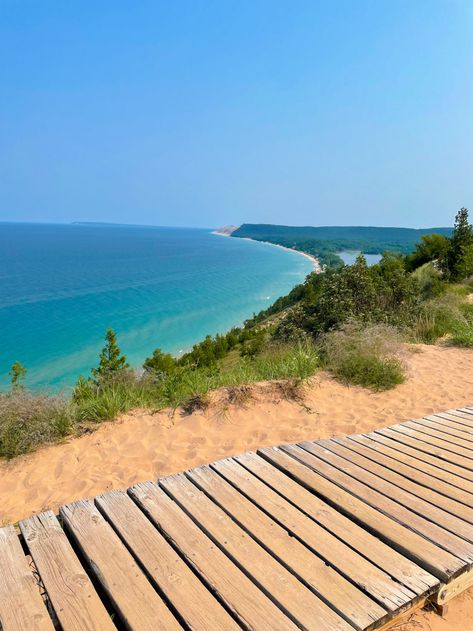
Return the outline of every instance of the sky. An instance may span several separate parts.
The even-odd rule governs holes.
[[[87,221],[209,227],[247,222],[298,225],[373,225],[427,227],[450,225],[459,206],[473,206],[473,0],[132,0],[70,1],[0,0],[0,221],[58,222]]]

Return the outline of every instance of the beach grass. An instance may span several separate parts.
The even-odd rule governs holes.
[[[285,385],[280,392],[288,394],[318,370],[320,363],[315,345],[311,343],[293,345],[271,344],[257,357],[240,357],[236,352],[229,361],[227,357],[220,367],[181,367],[171,374],[157,378],[148,374],[139,375],[131,371],[124,371],[119,375],[100,384],[90,380],[80,380],[72,398],[33,393],[18,387],[0,395],[0,457],[11,458],[31,451],[43,444],[55,442],[71,435],[76,435],[106,420],[111,420],[128,411],[139,408],[156,412],[163,409],[178,410],[184,415],[208,408],[211,401],[210,392],[221,389],[228,389],[227,402],[235,405],[242,404],[250,399],[250,384],[261,381],[275,380]]]
[[[389,325],[379,324],[364,327],[356,322],[350,322],[340,329],[325,335],[321,343],[321,352],[325,366],[334,376],[345,384],[358,385],[377,391],[387,390],[404,382],[406,377],[404,364],[401,357],[402,351],[402,337],[397,329]]]

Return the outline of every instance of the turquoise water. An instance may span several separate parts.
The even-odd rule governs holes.
[[[340,252],[337,252],[337,254],[343,261],[347,265],[352,265],[355,263],[357,256],[361,253],[358,251],[344,251]],[[374,265],[380,261],[383,255],[379,254],[364,254],[368,266]]]
[[[285,294],[312,270],[311,262],[299,254],[262,243],[213,235],[208,230],[98,225],[0,224],[0,386],[8,384],[8,370],[13,362],[20,360],[28,369],[28,385],[63,387],[72,385],[80,374],[85,374],[96,364],[106,328],[110,326],[116,330],[121,347],[133,366],[139,366],[155,347],[177,354],[188,349],[206,335],[225,331],[266,307],[278,297]]]

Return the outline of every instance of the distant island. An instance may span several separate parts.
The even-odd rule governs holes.
[[[437,227],[417,229],[411,228],[385,227],[341,226],[323,226],[319,227],[305,226],[291,226],[264,224],[245,224],[238,227],[232,226],[225,226],[214,231],[214,233],[238,238],[247,238],[270,243],[303,252],[317,258],[322,265],[329,267],[339,267],[344,263],[337,253],[344,251],[360,251],[366,254],[381,254],[388,251],[404,254],[409,254],[420,241],[422,236],[435,233],[448,237],[452,234],[452,227]]]

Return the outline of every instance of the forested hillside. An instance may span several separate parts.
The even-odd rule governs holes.
[[[243,224],[232,233],[231,237],[249,238],[261,241],[266,241],[309,253],[318,257],[322,264],[331,267],[341,266],[342,262],[336,253],[343,250],[359,250],[367,254],[383,253],[388,251],[406,254],[412,252],[422,236],[433,233],[450,236],[453,228],[439,227],[421,229],[386,227],[364,227],[360,226],[334,227],[329,226],[315,227],[306,226],[300,227],[265,224]]]

